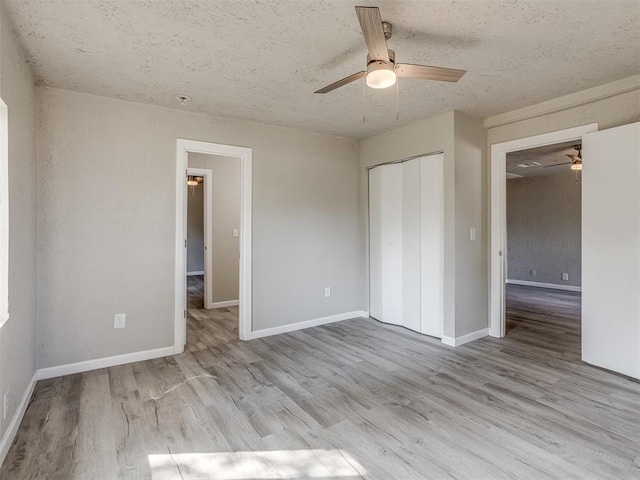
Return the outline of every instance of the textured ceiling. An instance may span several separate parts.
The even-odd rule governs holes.
[[[380,132],[454,108],[477,117],[486,117],[640,73],[640,0],[520,1],[484,0],[462,1],[413,1],[199,0],[3,0],[39,84],[129,100],[360,138]],[[395,119],[395,88],[379,91],[368,89],[363,103],[363,79],[326,95],[314,95],[315,90],[364,68],[366,50],[354,9],[355,5],[379,5],[383,20],[393,23],[394,34],[388,46],[396,51],[397,62],[427,64],[469,70],[458,84],[402,79],[399,88],[400,120]],[[181,93],[194,98],[186,107],[181,107],[173,95]]]
[[[525,177],[548,175],[562,172],[563,169],[570,170],[570,165],[566,163],[572,160],[565,155],[576,155],[577,151],[573,147],[577,144],[581,143],[573,141],[533,148],[516,152],[508,153],[506,157],[506,171],[510,173]],[[534,162],[540,164],[535,166]]]

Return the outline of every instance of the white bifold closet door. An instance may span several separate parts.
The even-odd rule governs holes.
[[[443,154],[437,154],[372,168],[369,172],[370,279],[370,315],[380,321],[403,326],[422,333],[437,337],[442,337],[443,311]]]

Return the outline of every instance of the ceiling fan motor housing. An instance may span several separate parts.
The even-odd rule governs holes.
[[[388,49],[389,63],[384,62],[383,60],[372,59],[368,53],[367,58],[367,71],[369,72],[373,70],[388,69],[393,69],[395,65],[395,53],[392,49]]]

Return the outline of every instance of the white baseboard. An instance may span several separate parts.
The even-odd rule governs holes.
[[[171,346],[150,350],[136,352],[80,362],[69,364],[39,369],[36,377],[40,380],[78,373],[125,364],[173,355],[175,354],[175,347]]]
[[[455,347],[465,344],[484,337],[489,335],[489,328],[484,328],[468,334],[457,337],[449,337],[443,335],[441,340],[444,344]]]
[[[204,271],[194,271],[190,272],[187,272],[186,275],[189,276],[204,275]]]
[[[359,310],[308,320],[276,327],[252,331],[248,336],[247,340],[255,339],[274,335],[281,334],[313,327],[349,319],[361,317],[368,317],[369,313],[365,311]]]
[[[237,306],[239,305],[239,300],[233,300],[229,301],[215,302],[210,304],[205,308],[209,309],[224,308],[226,307]]]
[[[527,286],[542,288],[561,290],[568,291],[577,292],[581,292],[581,287],[568,285],[556,284],[538,282],[518,280],[507,279],[505,283],[509,284]]]
[[[38,372],[36,371],[23,393],[21,400],[0,442],[0,466],[2,465],[11,446],[14,440],[29,403],[38,379]]]

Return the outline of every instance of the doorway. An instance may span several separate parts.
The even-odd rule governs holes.
[[[203,215],[207,225],[203,227],[203,246],[205,250],[202,261],[212,268],[203,268],[203,295],[204,307],[209,308],[229,306],[229,302],[216,302],[216,284],[213,269],[215,265],[213,252],[215,248],[214,235],[213,194],[213,170],[197,163],[190,164],[190,157],[210,156],[215,163],[215,159],[239,165],[239,181],[240,185],[239,200],[239,227],[230,228],[227,236],[239,244],[239,258],[231,258],[232,262],[237,265],[236,289],[238,298],[231,301],[238,305],[238,337],[243,340],[248,339],[252,331],[251,320],[251,189],[252,149],[197,141],[177,139],[176,211],[176,254],[175,277],[175,353],[183,353],[186,341],[187,303],[188,221],[189,168],[199,168],[193,176],[202,177],[204,192],[204,205],[209,207]],[[225,227],[224,222],[218,222]]]
[[[507,246],[507,212],[506,208],[507,154],[524,150],[552,145],[567,142],[581,143],[583,135],[597,131],[597,124],[587,125],[492,145],[491,150],[490,173],[490,230],[489,309],[489,319],[490,335],[498,338],[506,336],[506,314]]]
[[[581,293],[581,142],[570,141],[506,153],[506,243],[504,252],[506,277],[505,311],[506,315],[505,336],[514,335],[521,339],[542,339],[549,344],[557,344],[567,355],[571,354],[580,359]]]
[[[211,286],[212,268],[212,169],[189,167],[187,171],[187,184],[188,188],[187,201],[187,277],[188,291],[194,287],[198,292],[198,296],[203,298],[197,302],[199,308],[208,309],[212,308],[212,290]],[[191,162],[191,153],[188,160]],[[189,307],[189,298],[186,306]]]

